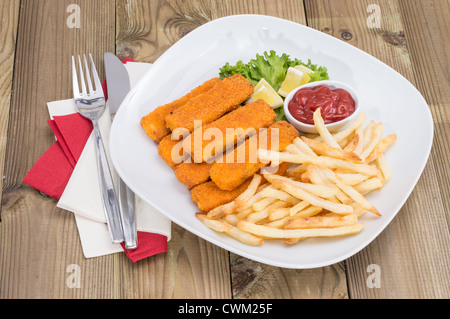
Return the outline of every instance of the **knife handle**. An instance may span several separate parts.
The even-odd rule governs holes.
[[[118,193],[122,224],[124,236],[124,243],[126,249],[133,249],[137,248],[137,234],[135,212],[135,195],[123,181],[118,175]]]
[[[120,217],[120,213],[112,176],[109,167],[104,145],[97,121],[92,121],[94,134],[96,145],[98,169],[100,185],[100,189],[102,196],[102,201],[105,213],[107,223],[111,237],[113,243],[121,243],[124,239]]]

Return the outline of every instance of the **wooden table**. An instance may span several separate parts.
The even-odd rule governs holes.
[[[450,293],[450,155],[450,57],[450,0],[268,0],[262,1],[240,0],[229,1],[123,0],[1,0],[0,7],[0,165],[2,192],[0,234],[0,298],[30,298],[313,298],[450,298]],[[112,51],[122,58],[129,56],[140,62],[153,62],[180,38],[204,23],[224,16],[244,13],[262,14],[279,17],[309,26],[347,42],[369,53],[392,67],[414,84],[427,100],[434,119],[435,128],[434,142],[430,157],[422,176],[407,202],[389,226],[367,247],[353,257],[332,266],[308,270],[295,270],[272,267],[230,253],[173,224],[168,252],[132,264],[124,254],[115,254],[92,259],[84,259],[73,214],[57,208],[55,200],[22,183],[24,176],[37,160],[55,141],[46,121],[48,117],[46,102],[70,98],[72,93],[70,59],[73,54],[92,52],[96,61],[101,61],[104,52]],[[72,288],[67,283],[70,272],[69,265],[78,265],[81,277],[79,288]],[[104,76],[104,67],[98,63],[99,72]],[[379,282],[371,281],[376,270]],[[80,20],[75,19],[78,7]]]

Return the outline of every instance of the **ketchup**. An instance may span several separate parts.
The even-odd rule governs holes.
[[[291,115],[297,120],[306,124],[314,124],[313,115],[317,108],[321,107],[321,115],[325,124],[333,123],[345,119],[355,112],[355,102],[350,93],[343,89],[331,89],[324,85],[319,85],[315,87],[309,87],[298,90],[294,95],[288,105],[288,109]]]

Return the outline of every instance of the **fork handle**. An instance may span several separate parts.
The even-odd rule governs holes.
[[[103,141],[97,121],[92,121],[93,125],[93,129],[96,145],[98,167],[100,186],[102,196],[102,200],[105,213],[106,219],[111,237],[113,243],[120,243],[124,241],[124,236],[121,224],[120,214],[117,197],[115,192],[113,179],[110,170]]]

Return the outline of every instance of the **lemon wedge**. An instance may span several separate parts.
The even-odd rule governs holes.
[[[300,70],[294,67],[289,67],[287,71],[285,79],[282,84],[278,92],[278,94],[284,97],[285,97],[294,89],[304,84],[308,83],[311,79],[308,73],[311,73],[304,70]]]
[[[309,74],[309,73],[313,73],[313,70],[310,69],[305,66],[301,65],[298,65],[294,67],[296,69],[302,72]]]
[[[283,100],[267,81],[263,78],[257,83],[255,87],[254,92],[251,97],[247,100],[247,104],[250,103],[254,102],[260,99],[261,99],[268,103],[274,109],[279,107],[283,105]]]

